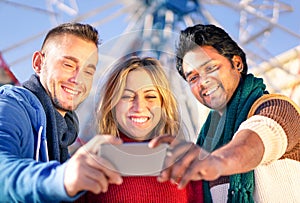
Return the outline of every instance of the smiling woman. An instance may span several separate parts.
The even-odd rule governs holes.
[[[116,111],[116,119],[119,125],[120,130],[127,135],[127,136],[137,140],[146,140],[156,135],[151,132],[157,125],[161,119],[161,113],[162,104],[161,100],[160,95],[157,89],[154,85],[150,76],[146,70],[140,69],[134,69],[129,72],[127,76],[125,88],[122,96],[116,106],[115,113]]]
[[[172,93],[165,73],[158,60],[151,58],[147,58],[141,59],[137,57],[132,57],[125,61],[121,61],[109,74],[106,81],[103,85],[103,90],[100,94],[101,102],[100,100],[98,111],[99,130],[100,134],[105,134],[120,135],[120,131],[128,136],[136,138],[138,131],[145,131],[140,128],[148,127],[147,133],[142,132],[144,134],[139,140],[151,139],[154,135],[158,135],[166,133],[176,135],[179,133],[180,128],[179,124],[180,120],[176,101]]]
[[[101,89],[99,107],[97,112],[98,126],[98,134],[108,134],[120,137],[125,143],[142,142],[147,142],[153,138],[164,134],[168,134],[183,139],[183,134],[180,125],[180,117],[178,111],[177,103],[170,89],[168,80],[163,69],[158,60],[148,57],[144,58],[133,57],[121,61],[109,72]],[[96,195],[91,193],[87,193],[76,202],[179,202],[202,202],[202,181],[197,181],[190,184],[184,189],[178,190],[177,185],[170,182],[160,183],[157,181],[157,177],[137,174],[131,174],[131,176],[123,177],[123,183],[120,185],[110,185],[107,192]],[[138,153],[132,153],[132,159],[126,163],[130,165],[139,164],[134,161]],[[152,162],[146,164],[155,165],[156,159]],[[142,158],[150,161],[149,156]],[[109,154],[106,158],[110,158]],[[158,171],[150,171],[153,173]]]

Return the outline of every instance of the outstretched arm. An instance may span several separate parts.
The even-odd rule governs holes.
[[[188,142],[181,142],[174,145],[168,150],[164,165],[164,169],[158,178],[159,181],[163,182],[169,180],[174,183],[179,184],[178,187],[181,188],[185,187],[190,180],[214,180],[222,176],[245,172],[253,169],[259,164],[263,156],[264,151],[264,147],[262,142],[258,135],[254,132],[249,130],[241,130],[231,142],[215,151],[210,154],[195,144]],[[160,143],[166,141],[166,138],[162,137],[157,137],[151,142],[151,146],[155,146]]]

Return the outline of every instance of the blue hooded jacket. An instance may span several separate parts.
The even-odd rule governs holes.
[[[57,161],[49,161],[48,156],[46,138],[46,117],[45,112],[38,98],[30,91],[22,87],[18,87],[10,85],[5,85],[0,88],[0,202],[48,202],[71,201],[75,200],[78,196],[72,198],[68,196],[65,190],[63,181],[66,162],[63,164]]]

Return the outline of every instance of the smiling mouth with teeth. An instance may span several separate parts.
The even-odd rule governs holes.
[[[208,96],[215,92],[219,87],[220,86],[215,86],[215,87],[210,89],[202,95],[207,96]]]
[[[145,123],[147,121],[148,121],[149,118],[147,117],[130,117],[131,121],[135,122],[136,123],[140,123],[138,124]]]
[[[63,89],[67,92],[73,95],[78,95],[79,93],[79,91],[77,91],[64,87]]]

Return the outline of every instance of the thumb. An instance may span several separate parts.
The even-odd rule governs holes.
[[[91,140],[81,147],[84,147],[86,151],[91,152],[89,153],[97,154],[100,149],[101,145],[104,144],[108,144],[119,145],[123,143],[121,139],[112,135],[95,135]]]
[[[166,134],[159,136],[154,138],[150,141],[148,146],[151,148],[157,147],[159,145],[163,143],[169,144],[173,142],[172,141],[176,138],[174,136]]]

